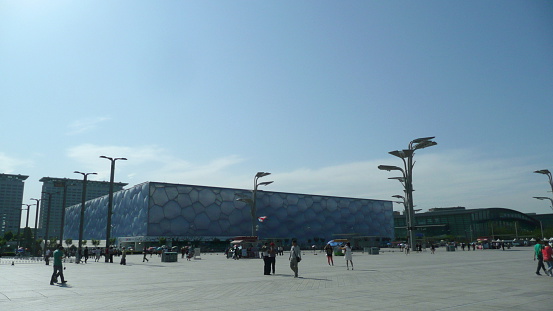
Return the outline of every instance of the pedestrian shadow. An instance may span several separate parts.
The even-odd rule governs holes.
[[[307,277],[299,276],[296,278],[301,279],[311,280],[326,281],[331,281],[333,280],[327,279],[323,279],[319,278]],[[294,278],[294,276],[292,275],[280,274],[276,274],[274,275],[288,278]]]

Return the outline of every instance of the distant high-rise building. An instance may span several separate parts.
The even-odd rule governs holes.
[[[22,202],[24,189],[24,182],[29,176],[19,175],[1,174],[0,172],[0,237],[11,230],[15,235],[20,227]]]
[[[82,202],[83,179],[78,179],[43,177],[38,181],[43,182],[42,188],[42,192],[52,193],[51,200],[52,198],[48,233],[49,237],[54,237],[59,238],[61,227],[62,208],[64,193],[64,189],[66,189],[66,200],[65,207],[83,203]],[[105,181],[97,181],[87,180],[86,201],[107,195],[109,194],[109,182]],[[39,221],[39,236],[44,238],[47,220],[47,212],[49,195],[43,194],[42,196]],[[122,190],[128,183],[120,183],[116,182],[114,185],[114,192]]]

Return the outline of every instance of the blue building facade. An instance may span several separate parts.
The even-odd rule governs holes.
[[[251,208],[248,204],[236,200],[238,196],[251,196],[250,190],[152,182],[146,182],[114,194],[111,237],[149,237],[153,239],[160,237],[177,238],[224,238],[251,235]],[[259,238],[272,238],[295,239],[306,241],[314,238],[329,239],[340,234],[394,238],[394,230],[392,202],[388,201],[264,191],[257,191],[257,217],[266,216],[265,221],[257,223]],[[85,202],[84,239],[105,239],[107,213],[108,195]],[[68,208],[66,214],[64,238],[78,239],[80,212],[80,204]]]

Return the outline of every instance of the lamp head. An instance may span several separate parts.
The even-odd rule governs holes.
[[[411,144],[416,144],[421,143],[421,142],[430,140],[436,138],[434,137],[425,137],[421,138],[418,138],[411,141]]]
[[[412,149],[415,150],[421,149],[437,145],[437,143],[433,141],[426,140],[419,143]]]
[[[413,155],[414,150],[406,149],[402,150],[397,150],[389,152],[389,154],[390,154],[403,159],[410,157]]]
[[[381,170],[391,171],[394,170],[398,170],[403,172],[403,169],[399,167],[395,166],[385,165],[380,165],[377,167]]]
[[[538,170],[534,171],[534,173],[547,174],[551,174],[549,170],[545,169],[541,169],[543,170]]]
[[[272,173],[266,172],[259,172],[254,176],[257,178],[259,178],[270,175]]]
[[[273,181],[269,181],[267,182],[262,182],[257,185],[261,186],[261,185],[265,186],[270,184],[274,182]]]
[[[391,177],[387,179],[394,179],[399,181],[403,183],[404,181],[405,183],[405,177]]]

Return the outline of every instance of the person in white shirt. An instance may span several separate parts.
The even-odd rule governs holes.
[[[301,251],[298,245],[296,240],[292,241],[292,246],[290,252],[290,259],[289,257],[290,263],[290,267],[294,272],[294,277],[297,278],[298,276],[298,262],[301,261]]]
[[[352,251],[351,246],[349,241],[348,243],[347,241],[346,246],[344,249],[344,257],[346,261],[347,269],[348,271],[349,269],[349,263],[351,263],[351,267],[352,271],[354,269],[352,259]]]

